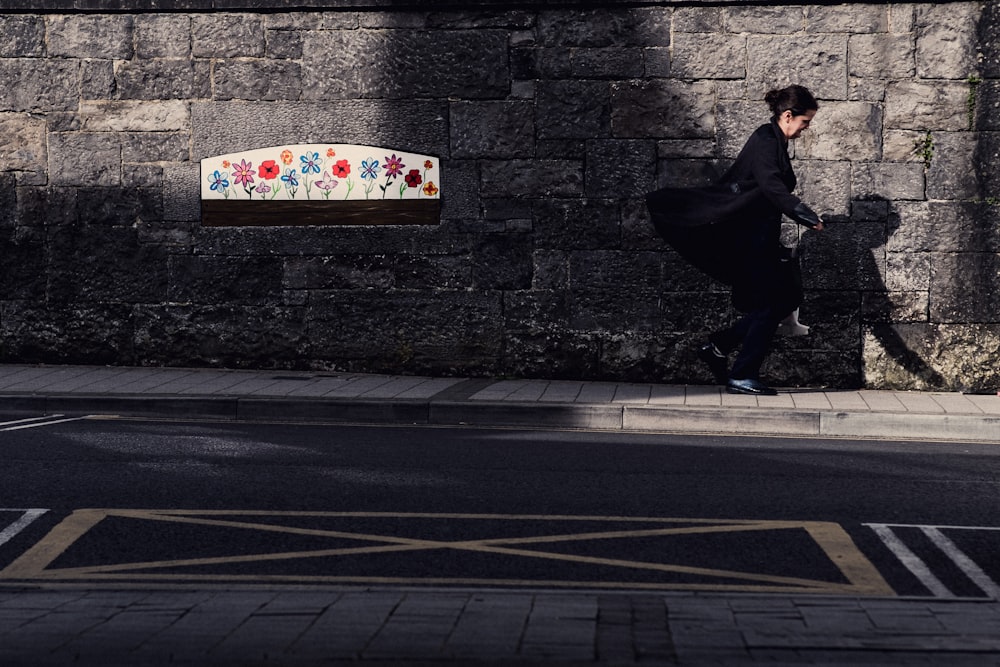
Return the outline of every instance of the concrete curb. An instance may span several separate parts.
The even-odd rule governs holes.
[[[962,442],[1000,442],[1000,417],[984,415],[937,415],[865,411],[797,410],[758,408],[660,406],[649,405],[395,399],[244,397],[235,396],[117,395],[52,395],[0,395],[0,414],[31,412],[71,415],[106,414],[133,417],[261,422],[293,422],[542,428],[664,433],[890,439],[895,440],[940,440]]]

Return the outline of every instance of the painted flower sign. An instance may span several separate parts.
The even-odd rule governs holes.
[[[434,157],[378,147],[343,144],[300,144],[259,149],[201,159],[201,200],[256,201],[264,202],[287,201],[342,201],[353,200],[386,201],[439,199],[441,192],[439,161]]]

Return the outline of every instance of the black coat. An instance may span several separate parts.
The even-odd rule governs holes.
[[[700,188],[663,188],[647,195],[647,205],[656,231],[691,263],[712,277],[733,287],[733,302],[739,310],[748,311],[769,305],[779,306],[789,312],[798,306],[802,297],[795,270],[788,258],[791,253],[780,245],[780,227],[782,214],[809,225],[801,217],[801,210],[809,211],[792,192],[796,183],[784,136],[774,121],[758,128],[749,138],[733,165],[714,185]]]

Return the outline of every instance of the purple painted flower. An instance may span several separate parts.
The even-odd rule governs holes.
[[[246,187],[254,182],[254,178],[252,164],[242,159],[241,162],[233,165],[233,172],[234,182],[239,185]]]
[[[330,191],[338,185],[338,181],[329,173],[324,173],[323,178],[315,182],[315,186],[324,191]]]
[[[387,178],[394,178],[402,173],[402,169],[406,166],[402,163],[402,158],[398,158],[394,153],[391,157],[385,157],[385,166]]]

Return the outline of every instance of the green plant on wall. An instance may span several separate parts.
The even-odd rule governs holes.
[[[925,136],[914,141],[914,154],[923,161],[925,168],[930,168],[934,150],[934,145],[931,132],[927,131]]]
[[[972,73],[967,79],[969,89],[967,99],[967,112],[968,128],[970,131],[974,129],[978,87],[981,82],[981,78]]]

